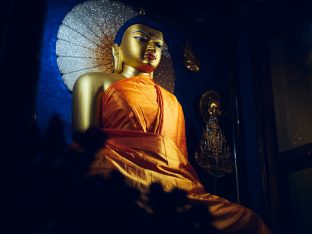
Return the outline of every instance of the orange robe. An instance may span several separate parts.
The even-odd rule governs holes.
[[[227,231],[250,231],[250,233],[270,233],[266,226],[258,216],[249,209],[214,195],[206,193],[188,159],[186,143],[184,117],[182,109],[176,97],[153,82],[150,77],[141,75],[116,82],[104,93],[102,100],[101,121],[103,130],[108,136],[106,144],[97,154],[96,160],[91,167],[91,173],[106,173],[113,169],[118,169],[132,186],[141,190],[147,187],[152,183],[160,183],[166,191],[177,188],[187,191],[189,198],[207,204],[214,219],[214,226],[220,230]]]

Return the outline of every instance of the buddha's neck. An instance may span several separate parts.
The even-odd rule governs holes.
[[[150,77],[153,78],[153,72],[149,73],[145,73],[138,70],[128,65],[123,64],[123,69],[121,73],[122,75],[128,78],[130,77],[142,75],[145,75]]]

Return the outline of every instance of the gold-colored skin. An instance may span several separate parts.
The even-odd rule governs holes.
[[[120,45],[114,44],[112,48],[114,60],[114,73],[110,74],[95,72],[85,74],[78,78],[73,89],[73,104],[72,108],[73,134],[84,132],[90,128],[95,127],[100,127],[100,105],[102,94],[114,83],[122,79],[144,74],[153,77],[153,72],[157,67],[161,58],[161,52],[163,45],[163,36],[161,32],[141,24],[136,24],[129,27],[124,34]]]
[[[216,115],[220,116],[221,114],[220,104],[219,101],[215,100],[213,100],[209,103],[208,108],[208,113],[211,115],[218,116]]]

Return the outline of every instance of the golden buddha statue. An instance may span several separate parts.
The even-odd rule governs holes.
[[[162,32],[139,19],[133,19],[131,23],[125,24],[119,32],[119,38],[113,46],[114,66],[114,73],[110,74],[100,73],[89,73],[80,77],[75,84],[73,91],[73,133],[83,132],[93,127],[101,129],[107,136],[107,140],[101,149],[96,153],[96,157],[90,168],[91,174],[101,174],[106,175],[112,170],[118,170],[125,177],[128,184],[140,190],[145,190],[153,183],[160,183],[166,191],[178,188],[186,191],[190,199],[207,205],[213,217],[213,225],[219,230],[232,232],[261,233],[270,233],[269,229],[257,215],[249,209],[214,195],[206,193],[195,171],[189,162],[187,153],[184,118],[182,108],[175,96],[158,85],[153,80],[153,73],[159,64],[164,41]]]

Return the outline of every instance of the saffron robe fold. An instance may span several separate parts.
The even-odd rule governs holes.
[[[267,227],[257,215],[249,209],[214,195],[205,192],[196,173],[188,161],[183,111],[176,97],[156,84],[149,76],[142,75],[124,79],[113,84],[103,95],[101,107],[101,128],[107,135],[107,141],[97,154],[96,158],[91,167],[91,174],[100,173],[104,174],[108,173],[113,169],[118,169],[132,186],[141,190],[147,187],[152,183],[160,183],[166,191],[177,188],[187,191],[190,199],[207,204],[214,219],[213,223],[216,228],[223,231],[245,231],[252,233],[270,233]]]

